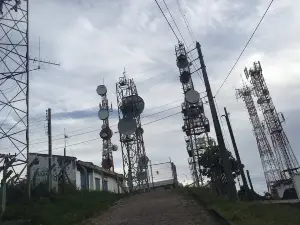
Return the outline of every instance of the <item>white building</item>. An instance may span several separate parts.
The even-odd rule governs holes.
[[[58,155],[52,155],[52,187],[57,191],[61,182],[63,169],[65,166],[65,172],[66,176],[65,181],[70,184],[76,185],[76,188],[80,190],[96,190],[107,191],[117,193],[123,193],[126,191],[124,178],[123,175],[110,171],[104,169],[89,162],[85,162],[78,160],[74,157],[67,156],[65,157]],[[33,188],[41,183],[45,183],[48,181],[48,177],[49,159],[48,154],[44,154],[30,153],[28,159],[30,164],[36,157],[39,163],[33,164],[30,170],[30,177],[32,184]]]

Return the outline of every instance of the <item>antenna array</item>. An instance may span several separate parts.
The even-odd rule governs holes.
[[[209,122],[204,113],[203,103],[198,92],[194,90],[194,86],[191,75],[190,64],[189,59],[184,46],[181,42],[175,48],[176,55],[177,61],[177,66],[179,69],[180,77],[180,81],[182,85],[183,92],[185,96],[185,99],[181,106],[182,110],[184,125],[182,126],[182,130],[186,135],[185,139],[186,145],[187,150],[189,155],[189,160],[188,160],[193,179],[196,184],[199,185],[199,176],[202,183],[202,178],[200,173],[200,169],[199,158],[200,154],[204,149],[202,143],[203,138],[201,138],[203,135],[210,131],[210,127]]]
[[[112,151],[117,151],[117,145],[113,145],[111,142],[111,138],[113,134],[113,133],[109,126],[109,113],[112,112],[112,106],[109,106],[107,96],[107,89],[105,85],[99,85],[96,90],[98,94],[102,97],[102,100],[98,107],[100,108],[98,114],[99,119],[103,121],[103,124],[101,128],[100,135],[101,139],[103,140],[102,159],[102,167],[105,169],[114,171],[114,167]]]
[[[120,139],[122,152],[123,165],[124,175],[128,182],[129,192],[131,192],[134,190],[143,190],[145,191],[149,189],[148,174],[148,163],[149,159],[146,155],[143,137],[143,128],[141,127],[141,123],[140,116],[144,109],[144,101],[138,94],[136,86],[133,80],[127,78],[124,70],[123,77],[119,77],[119,82],[116,83],[116,87],[118,110],[119,120],[118,127],[120,135]]]

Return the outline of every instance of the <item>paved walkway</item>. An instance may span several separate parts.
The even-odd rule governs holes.
[[[161,190],[153,192],[140,194],[120,200],[117,204],[112,207],[100,216],[86,221],[85,225],[199,225],[221,225],[215,222],[204,209],[192,200],[185,199],[180,195],[174,192]]]

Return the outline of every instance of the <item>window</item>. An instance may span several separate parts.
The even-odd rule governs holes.
[[[103,191],[108,191],[108,184],[107,180],[104,180],[103,183]]]
[[[99,178],[95,178],[95,190],[101,190],[100,187],[100,179]]]

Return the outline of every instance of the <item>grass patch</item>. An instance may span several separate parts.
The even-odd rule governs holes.
[[[183,193],[196,196],[196,198],[206,205],[209,208],[213,209],[219,213],[230,222],[234,225],[296,225],[300,224],[300,209],[291,205],[275,204],[263,204],[259,202],[245,202],[241,201],[231,202],[216,195],[206,188],[183,188],[178,190]]]
[[[109,208],[109,206],[124,196],[120,195],[111,193],[95,191],[90,192],[84,191],[77,191],[73,193],[51,195],[50,197],[37,199],[32,201],[29,203],[21,203],[17,204],[9,205],[3,217],[3,220],[13,220],[20,219],[31,220],[33,225],[52,225],[65,224],[63,225],[73,224],[84,220],[100,212]]]

